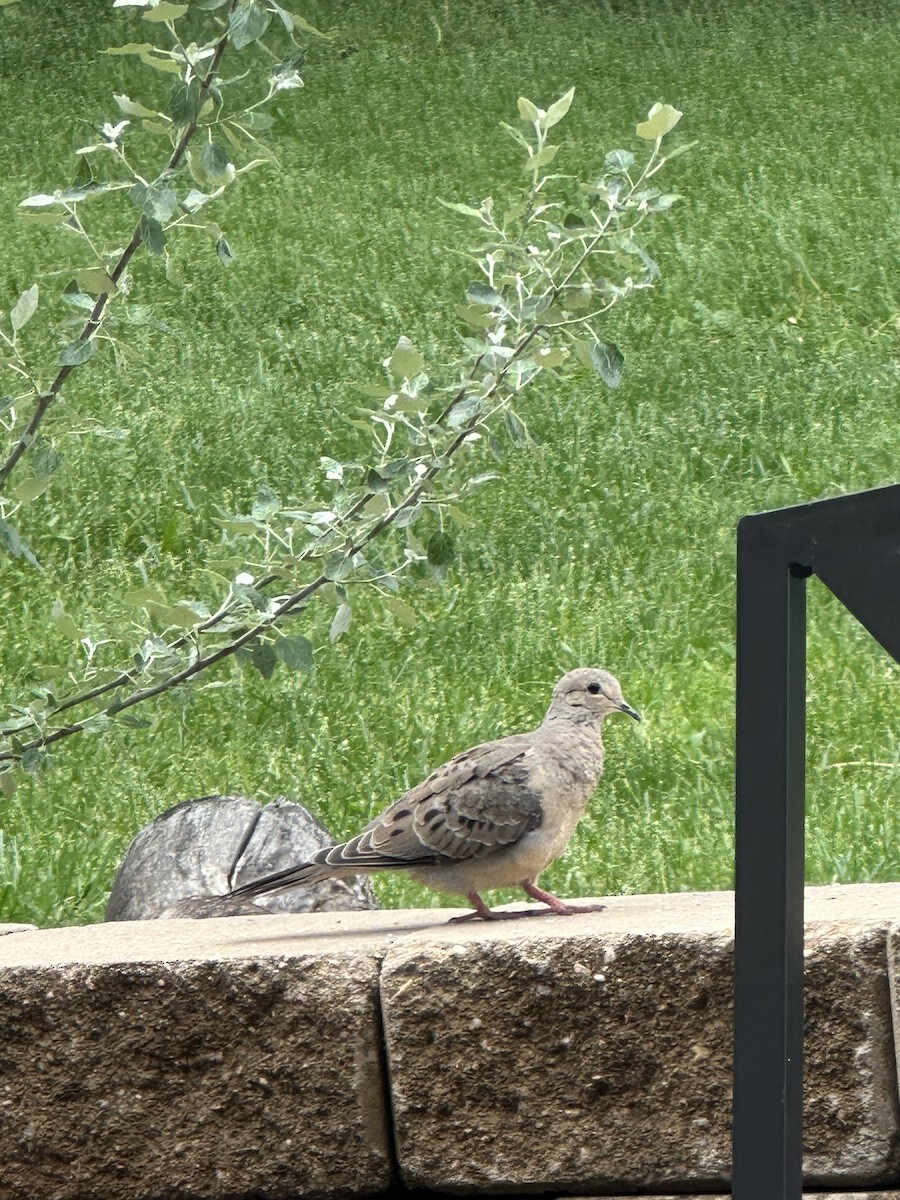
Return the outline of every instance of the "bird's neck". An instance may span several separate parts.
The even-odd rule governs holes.
[[[570,726],[588,730],[599,740],[602,718],[598,720],[597,716],[586,709],[579,709],[575,708],[562,711],[557,710],[551,707],[544,718],[543,725],[558,730],[564,726]]]

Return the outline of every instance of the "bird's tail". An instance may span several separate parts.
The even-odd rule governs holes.
[[[414,858],[392,856],[372,844],[372,829],[368,829],[346,842],[320,850],[311,860],[240,886],[228,894],[233,898],[252,898],[269,892],[302,884],[311,885],[330,877],[388,870],[409,870],[434,865],[437,860],[437,853],[421,854]]]
[[[340,868],[313,860],[258,879],[233,889],[229,894],[229,898],[252,898],[281,889],[303,884],[312,885],[340,872]]]

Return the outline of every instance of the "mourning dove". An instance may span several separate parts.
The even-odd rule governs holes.
[[[640,721],[642,716],[624,700],[618,681],[608,671],[580,667],[565,674],[556,685],[544,720],[536,730],[488,742],[459,753],[398,799],[353,839],[318,852],[312,860],[234,889],[231,897],[252,897],[281,888],[314,883],[328,877],[386,870],[404,870],[416,881],[440,892],[465,895],[475,909],[467,918],[499,919],[550,911],[561,914],[598,910],[596,906],[571,906],[536,885],[539,874],[564,852],[602,773],[604,756],[600,730],[604,718],[621,711]],[[527,894],[549,906],[547,910],[492,911],[481,898],[482,890],[520,885]]]

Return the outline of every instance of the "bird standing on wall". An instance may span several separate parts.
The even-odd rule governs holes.
[[[539,874],[564,852],[601,776],[605,759],[600,729],[606,716],[621,711],[639,721],[642,716],[624,700],[619,683],[610,673],[596,668],[577,668],[558,681],[544,720],[535,730],[486,743],[460,753],[400,797],[358,835],[341,844],[322,850],[312,860],[234,889],[230,896],[251,898],[273,890],[320,881],[328,877],[386,870],[404,870],[416,881],[440,892],[465,895],[474,907],[473,918],[506,919],[547,911],[565,915],[597,910],[603,906],[571,906],[536,885]],[[493,912],[482,900],[481,891],[520,885],[528,895],[548,906],[547,910]]]

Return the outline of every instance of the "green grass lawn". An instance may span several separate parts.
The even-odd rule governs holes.
[[[741,514],[896,480],[899,301],[891,275],[897,180],[891,149],[899,42],[891,2],[634,2],[308,0],[302,12],[337,40],[311,44],[303,89],[284,102],[270,135],[281,166],[245,176],[218,215],[239,260],[226,272],[203,240],[178,244],[173,283],[149,257],[136,262],[136,282],[166,327],[135,329],[123,374],[98,357],[72,383],[60,446],[67,461],[48,492],[17,518],[45,569],[0,557],[2,711],[56,666],[77,669],[78,653],[49,618],[56,598],[93,639],[120,638],[130,616],[121,596],[150,578],[172,595],[216,596],[206,567],[219,551],[213,504],[246,510],[261,485],[299,503],[320,491],[319,455],[347,458],[360,451],[359,434],[344,419],[361,401],[347,382],[371,379],[402,333],[435,361],[451,361],[459,332],[454,311],[471,273],[459,255],[471,228],[436,202],[508,195],[521,182],[516,147],[498,128],[523,94],[545,106],[574,83],[577,96],[563,135],[564,169],[589,170],[609,149],[635,144],[634,125],[658,99],[684,110],[679,133],[701,144],[666,172],[685,200],[654,228],[649,245],[663,272],[657,288],[616,311],[607,330],[627,355],[627,380],[615,393],[579,371],[535,385],[520,406],[536,444],[506,454],[498,480],[472,496],[456,563],[441,586],[402,592],[419,619],[409,629],[360,595],[350,632],[331,647],[324,604],[305,630],[317,646],[314,674],[262,676],[227,665],[193,694],[157,702],[158,727],[69,740],[0,807],[0,918],[49,924],[98,920],[119,858],[140,826],[174,802],[219,791],[299,798],[343,836],[457,749],[535,723],[558,673],[581,662],[610,668],[647,721],[608,723],[606,777],[570,851],[543,879],[560,894],[723,888],[732,882],[733,814],[734,528]],[[134,10],[50,1],[0,8],[0,306],[69,261],[65,235],[24,225],[17,201],[64,180],[90,120],[113,118],[112,91],[139,97],[149,75],[98,50],[143,36]],[[811,585],[809,642],[808,877],[813,882],[898,879],[896,667],[822,586]],[[398,876],[378,882],[385,905],[438,902]],[[97,652],[116,664],[130,653],[121,639]]]

